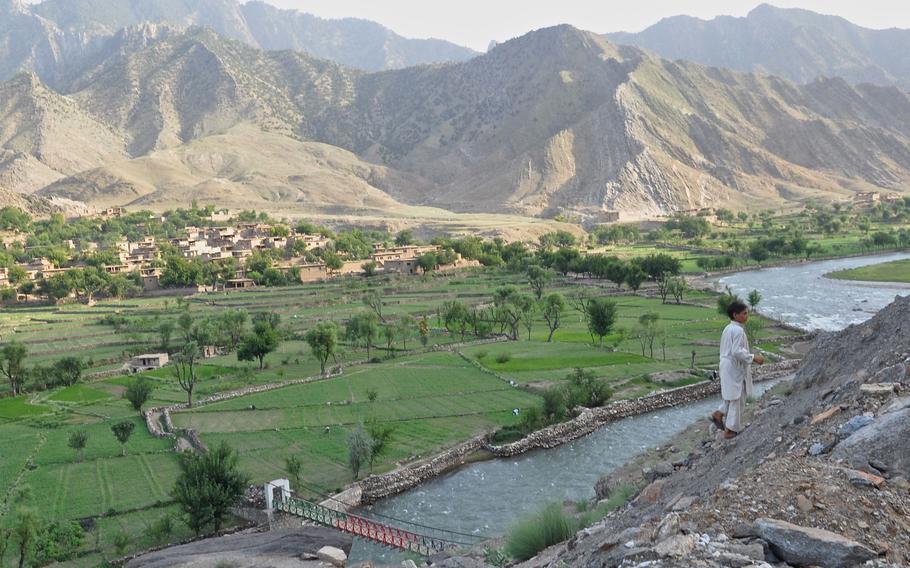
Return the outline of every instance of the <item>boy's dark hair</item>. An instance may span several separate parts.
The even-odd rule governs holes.
[[[738,313],[742,312],[748,309],[744,303],[740,301],[733,301],[728,305],[727,310],[727,314],[730,319],[734,319],[734,315]]]

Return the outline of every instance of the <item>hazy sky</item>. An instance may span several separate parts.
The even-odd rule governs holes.
[[[709,19],[718,15],[742,16],[758,4],[759,0],[628,0],[468,0],[449,1],[431,0],[265,0],[281,7],[294,8],[326,18],[357,17],[376,21],[407,37],[420,38],[437,36],[484,52],[490,40],[503,41],[537,28],[564,23],[595,32],[638,31],[664,17],[683,14]],[[906,0],[802,0],[798,2],[779,0],[770,3],[780,7],[799,7],[822,13],[839,15],[857,24],[871,28],[910,27],[910,3]]]

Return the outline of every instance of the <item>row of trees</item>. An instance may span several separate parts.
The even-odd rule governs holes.
[[[78,383],[87,365],[83,360],[76,357],[67,356],[60,359],[48,366],[37,366],[27,367],[26,360],[29,351],[24,344],[13,341],[0,346],[0,373],[7,381],[13,396],[24,393],[28,382],[32,382],[34,386],[42,390],[59,386],[68,386]]]

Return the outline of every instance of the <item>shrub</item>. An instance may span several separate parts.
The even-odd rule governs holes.
[[[510,530],[507,539],[507,550],[511,556],[521,561],[528,560],[549,546],[565,541],[573,535],[576,525],[567,517],[558,504],[550,504],[533,517],[521,521]]]
[[[116,551],[118,555],[123,555],[129,546],[131,542],[131,538],[129,534],[123,531],[120,531],[113,536],[112,542]]]
[[[511,359],[511,354],[507,352],[503,352],[503,353],[498,354],[495,359],[498,364],[505,364],[512,360]]]
[[[485,350],[481,350],[476,353],[476,360],[481,361],[488,356],[488,352]]]

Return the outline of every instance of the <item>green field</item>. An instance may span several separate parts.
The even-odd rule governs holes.
[[[540,315],[535,318],[529,338],[524,327],[520,340],[463,347],[461,353],[420,349],[416,336],[387,352],[380,337],[370,355],[376,362],[365,364],[366,350],[342,342],[336,362],[346,368],[341,376],[249,395],[174,413],[175,426],[195,428],[209,446],[225,441],[239,453],[241,469],[256,483],[286,476],[284,460],[294,454],[304,462],[304,484],[321,492],[334,491],[351,481],[346,444],[348,433],[360,423],[378,422],[395,428],[388,452],[373,464],[375,473],[385,471],[481,433],[492,432],[518,421],[511,410],[540,404],[540,388],[562,381],[576,367],[584,367],[610,383],[617,397],[637,396],[673,385],[650,381],[650,372],[689,368],[693,350],[699,365],[713,365],[716,358],[715,342],[725,322],[713,308],[713,295],[693,292],[685,299],[698,305],[664,305],[657,299],[634,296],[617,296],[619,327],[634,329],[641,314],[656,312],[667,341],[642,355],[638,340],[631,336],[614,349],[594,344],[578,313],[569,307],[552,343],[545,342],[548,332]],[[427,318],[431,328],[428,344],[442,346],[462,340],[442,327],[436,312],[445,301],[457,299],[470,306],[489,303],[495,287],[511,283],[529,291],[523,275],[489,269],[418,278],[339,279],[320,284],[194,296],[184,301],[145,298],[99,304],[10,309],[0,316],[4,336],[20,340],[29,349],[28,365],[47,365],[67,354],[91,360],[90,372],[117,368],[133,353],[158,350],[160,321],[175,320],[186,310],[195,318],[209,317],[227,308],[277,312],[291,337],[266,358],[265,369],[229,354],[202,361],[194,399],[251,385],[289,381],[318,375],[319,365],[299,335],[326,318],[340,323],[366,308],[360,299],[367,289],[379,290],[384,298],[383,316],[391,322],[405,315]],[[0,400],[0,495],[11,494],[16,487],[31,487],[31,504],[48,519],[94,519],[76,565],[91,566],[114,555],[112,540],[120,530],[134,535],[129,551],[155,544],[148,527],[166,514],[176,514],[170,495],[179,465],[170,440],[154,439],[122,396],[132,377],[85,378],[77,385]],[[150,406],[171,404],[187,400],[168,367],[144,374],[156,386]],[[136,425],[124,457],[110,427],[120,420],[133,420]],[[88,434],[88,445],[80,457],[66,443],[76,429]],[[570,295],[577,291],[577,281],[559,278],[547,289]],[[126,321],[119,330],[103,320],[111,315]],[[181,521],[171,541],[190,534]],[[764,335],[786,334],[769,326]],[[590,288],[597,295],[614,288]],[[615,346],[616,334],[607,337],[607,344]]]
[[[826,277],[843,280],[867,281],[876,282],[887,282],[910,283],[910,260],[899,260],[852,269],[838,271],[827,274]]]

